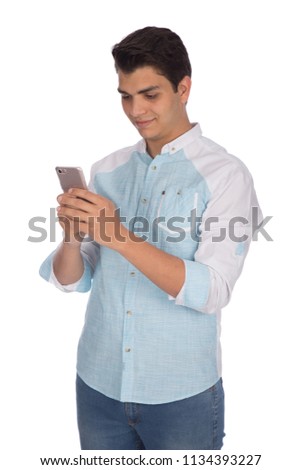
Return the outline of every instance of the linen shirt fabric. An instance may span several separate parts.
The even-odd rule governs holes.
[[[84,273],[79,281],[70,285],[60,285],[53,272],[52,262],[55,251],[45,260],[40,269],[41,276],[66,292],[85,292],[91,290],[87,307],[85,321],[78,347],[77,372],[87,385],[109,397],[124,402],[155,404],[172,402],[198,394],[215,384],[221,376],[221,359],[220,336],[221,309],[228,303],[235,283],[241,272],[252,236],[252,208],[258,209],[258,218],[262,217],[250,173],[243,163],[220,146],[202,135],[199,124],[162,148],[161,153],[154,158],[149,157],[144,139],[133,146],[117,151],[92,165],[89,189],[113,201],[120,212],[123,224],[134,233],[160,249],[182,259],[185,265],[185,282],[176,298],[169,296],[117,252],[88,239],[81,244],[81,252],[84,262]]]

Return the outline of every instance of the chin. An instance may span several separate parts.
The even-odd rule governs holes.
[[[146,139],[151,140],[155,139],[155,135],[151,132],[146,129],[138,129],[138,131],[142,137]]]

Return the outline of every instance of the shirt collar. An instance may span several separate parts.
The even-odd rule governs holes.
[[[174,140],[170,142],[163,146],[161,150],[161,155],[166,153],[173,154],[177,152],[183,148],[188,145],[196,139],[202,136],[202,131],[199,123],[192,123],[192,128]],[[138,148],[140,152],[146,153],[146,143],[143,138],[138,144]]]

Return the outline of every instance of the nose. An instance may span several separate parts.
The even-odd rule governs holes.
[[[142,96],[136,96],[132,98],[131,102],[131,106],[129,111],[132,118],[136,118],[144,115],[145,113],[146,115],[146,110],[145,101],[144,101]]]

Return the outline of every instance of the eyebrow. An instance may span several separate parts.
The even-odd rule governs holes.
[[[148,92],[156,90],[160,88],[159,86],[149,86],[149,87],[142,89],[137,92],[137,94],[141,94],[148,93]],[[131,96],[129,93],[119,88],[116,90],[121,94],[123,94]]]

